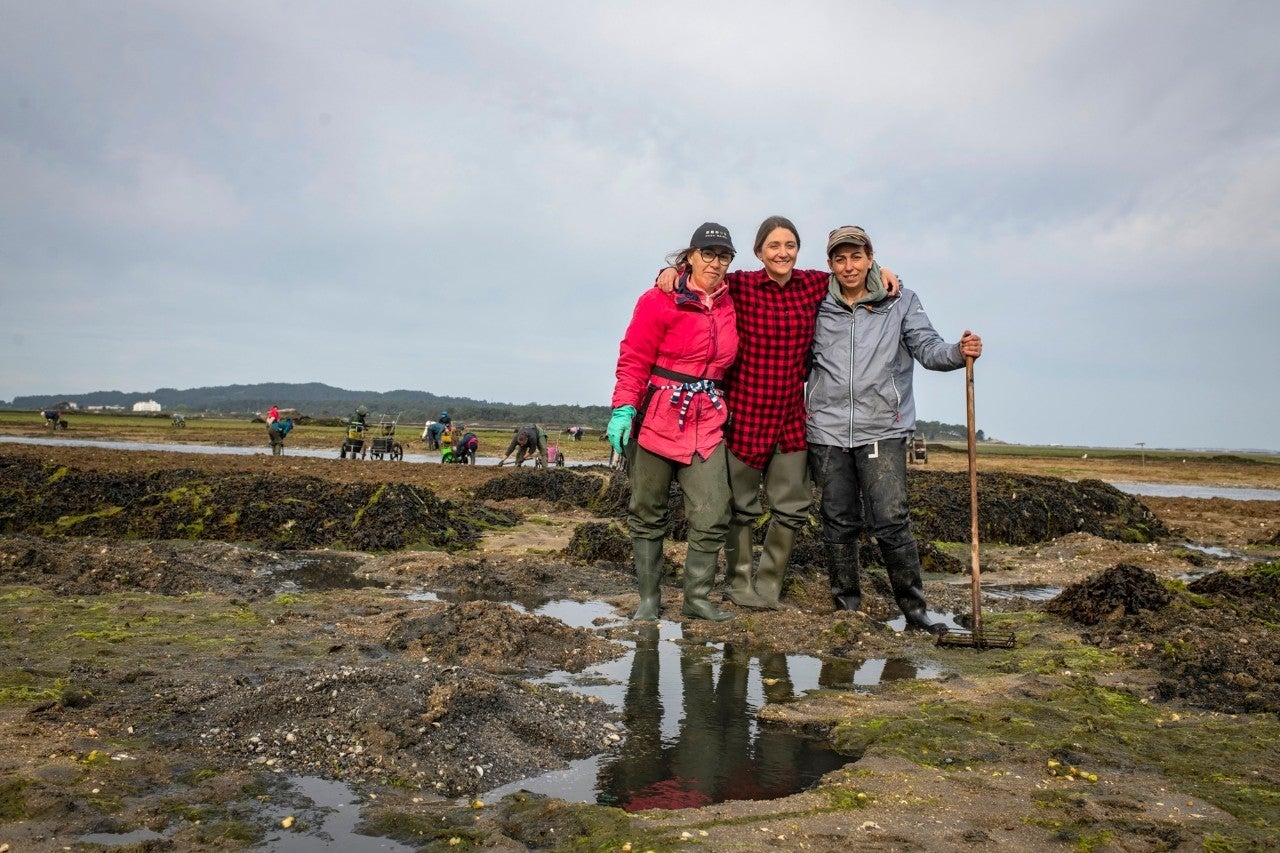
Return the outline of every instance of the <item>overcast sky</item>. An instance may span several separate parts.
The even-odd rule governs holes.
[[[866,227],[880,259],[917,292],[940,334],[953,341],[968,327],[986,341],[975,380],[978,428],[1007,442],[1280,449],[1280,4],[1272,2],[643,2],[79,2],[0,0],[0,397],[266,382],[320,382],[355,390],[413,389],[493,401],[608,405],[619,343],[637,297],[704,219],[727,225],[739,250],[734,269],[758,268],[750,246],[764,216],[787,214],[802,232],[801,267],[825,267],[825,233],[843,223]],[[964,423],[964,374],[916,370],[920,418]]]

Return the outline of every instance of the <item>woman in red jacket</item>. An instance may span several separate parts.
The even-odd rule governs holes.
[[[695,230],[687,247],[667,260],[685,270],[671,294],[652,288],[641,296],[620,347],[608,437],[616,452],[628,454],[631,491],[628,524],[631,532],[640,597],[636,620],[658,619],[664,538],[669,520],[668,493],[673,477],[681,487],[688,526],[688,553],[685,566],[683,615],[717,621],[732,618],[707,601],[729,523],[729,494],[723,431],[728,412],[718,384],[737,353],[736,317],[724,278],[735,253],[728,230],[710,221]]]

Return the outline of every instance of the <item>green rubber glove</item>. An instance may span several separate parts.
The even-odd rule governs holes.
[[[616,453],[621,454],[630,437],[632,422],[636,414],[635,406],[625,405],[613,410],[606,432],[607,438]]]

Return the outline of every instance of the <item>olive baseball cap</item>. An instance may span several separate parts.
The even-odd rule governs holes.
[[[842,244],[850,244],[864,247],[870,245],[869,237],[861,227],[855,226],[842,226],[831,231],[828,239],[826,252],[829,258],[835,248]]]

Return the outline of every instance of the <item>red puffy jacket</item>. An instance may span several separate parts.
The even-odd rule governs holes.
[[[683,380],[655,374],[655,368],[682,375],[686,379],[721,380],[736,356],[738,342],[735,313],[727,287],[723,285],[712,295],[710,307],[703,303],[696,292],[685,289],[683,280],[671,294],[654,287],[641,295],[621,345],[611,407],[634,405],[640,427],[636,440],[642,447],[656,454],[681,463],[689,463],[695,453],[705,459],[723,439],[723,428],[728,415],[727,405],[717,392],[689,389]]]

